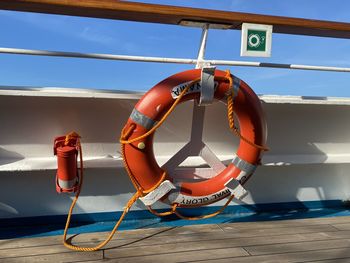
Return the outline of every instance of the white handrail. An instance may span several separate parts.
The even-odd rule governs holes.
[[[79,58],[95,59],[128,61],[145,62],[167,63],[186,64],[197,64],[198,60],[197,59],[177,58],[155,57],[139,56],[118,55],[110,54],[85,53],[73,52],[56,51],[34,50],[25,49],[9,48],[0,48],[0,53],[9,54],[29,55],[62,57]],[[246,61],[220,60],[204,60],[200,62],[212,65],[239,66],[254,67],[277,68],[289,69],[306,70],[326,71],[339,72],[350,72],[350,68],[344,67],[323,66],[311,65],[286,64],[276,63],[269,63]]]

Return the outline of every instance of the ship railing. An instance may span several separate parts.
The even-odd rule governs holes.
[[[350,72],[350,68],[346,67],[273,63],[246,61],[222,60],[211,60],[205,59],[205,53],[208,31],[214,25],[221,25],[222,29],[240,29],[243,22],[253,23],[270,24],[274,26],[274,32],[279,33],[344,38],[350,38],[350,23],[344,23],[268,16],[209,10],[205,10],[181,7],[170,7],[158,5],[134,3],[119,1],[112,2],[107,0],[97,1],[85,0],[81,1],[43,0],[5,0],[0,2],[0,9],[72,15],[126,20],[135,21],[193,26],[202,28],[202,34],[197,58],[181,58],[137,56],[110,54],[102,54],[24,49],[0,47],[0,53],[26,55],[60,57],[94,59],[163,63],[192,64],[199,68],[210,66],[233,66],[279,68],[286,69],[343,72]],[[191,137],[196,138],[198,134],[202,135],[205,107],[194,107]],[[217,162],[217,158],[209,151],[202,151],[209,154],[202,159],[211,160],[210,166],[223,165]],[[45,161],[40,161],[40,166],[44,165]],[[201,136],[194,143],[202,140]],[[182,155],[179,160],[186,159]]]

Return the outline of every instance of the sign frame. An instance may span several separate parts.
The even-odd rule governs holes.
[[[270,57],[271,55],[272,39],[272,35],[273,25],[254,24],[248,23],[242,23],[241,40],[241,56],[260,57]],[[262,48],[261,44],[265,45],[264,46],[263,50],[257,50]],[[253,32],[249,37],[248,33],[249,31]]]

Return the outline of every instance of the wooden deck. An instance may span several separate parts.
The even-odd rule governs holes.
[[[217,263],[226,262],[317,262],[321,263],[350,262],[350,217],[332,217],[334,218],[309,219],[278,221],[221,224],[186,226],[171,228],[160,228],[126,231],[120,231],[104,250],[90,253],[69,251],[61,244],[61,236],[0,240],[0,262],[111,262],[167,262],[213,262]],[[74,243],[85,246],[94,245],[105,237],[106,233],[92,233],[74,237]]]

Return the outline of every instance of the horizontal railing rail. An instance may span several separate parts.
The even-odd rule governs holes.
[[[8,48],[0,48],[0,53],[7,54],[27,55],[42,56],[61,57],[78,58],[91,59],[114,60],[124,61],[145,62],[165,63],[186,64],[192,64],[196,65],[198,62],[214,66],[220,65],[231,66],[256,67],[289,69],[300,70],[329,71],[334,72],[350,72],[350,68],[346,67],[323,66],[315,65],[288,64],[276,63],[271,63],[247,61],[223,60],[202,60],[186,58],[174,58],[160,57],[138,56],[121,55],[109,54],[87,53],[57,51],[35,50],[26,49]]]

